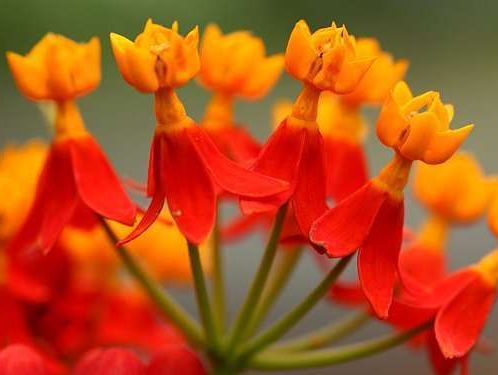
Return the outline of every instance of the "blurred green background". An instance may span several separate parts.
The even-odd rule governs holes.
[[[484,0],[472,2],[463,0],[417,1],[382,0],[374,1],[337,1],[254,0],[245,2],[229,0],[216,1],[194,0],[173,1],[147,0],[58,0],[0,0],[0,52],[11,50],[24,53],[49,30],[83,41],[96,34],[101,38],[103,46],[103,82],[96,92],[81,101],[83,113],[89,127],[103,145],[121,174],[141,179],[145,174],[149,143],[154,124],[151,98],[134,91],[123,82],[111,57],[108,36],[111,31],[133,38],[142,28],[146,19],[152,17],[157,23],[170,24],[174,20],[179,20],[181,32],[185,32],[197,24],[202,29],[209,22],[217,22],[224,31],[249,29],[265,39],[269,52],[282,52],[294,23],[301,18],[306,19],[312,28],[329,25],[332,20],[346,24],[351,33],[358,36],[376,36],[384,48],[393,52],[395,56],[409,59],[411,64],[407,78],[415,92],[432,89],[441,91],[444,100],[456,106],[455,127],[474,121],[476,129],[464,147],[475,153],[489,173],[498,171],[496,144],[498,138],[496,109],[498,102],[498,2]],[[3,57],[0,61],[0,144],[46,135],[42,119],[36,107],[22,98],[16,90]],[[376,357],[332,369],[308,371],[314,374],[363,374],[372,370],[385,375],[398,374],[410,375],[428,373],[425,355],[401,348]],[[232,311],[236,308],[251,276],[260,253],[259,238],[254,236],[235,249],[230,249],[228,256]],[[288,77],[283,77],[271,94],[259,103],[240,103],[237,107],[237,119],[249,126],[262,140],[268,134],[270,105],[279,97],[294,97],[300,87]],[[495,246],[495,242],[482,223],[474,227],[457,229],[449,242],[453,267],[475,261],[482,254]],[[295,303],[317,282],[318,277],[313,260],[309,256],[296,275],[272,316],[276,317]],[[201,119],[207,95],[193,82],[180,92],[192,118]],[[323,302],[294,332],[301,332],[333,319],[345,312]],[[473,373],[485,375],[498,373],[498,357],[496,353],[488,356],[474,355],[472,363]],[[376,173],[391,153],[379,145],[372,135],[367,145],[372,173]],[[423,211],[409,199],[407,211],[407,223],[416,226],[423,217]],[[488,336],[498,342],[498,315],[496,311],[486,331]],[[373,325],[350,340],[367,337],[385,331],[380,325]],[[195,312],[194,306],[186,291],[178,291],[179,297]],[[368,113],[374,121],[375,110]]]

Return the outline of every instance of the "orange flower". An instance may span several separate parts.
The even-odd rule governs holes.
[[[150,272],[160,280],[173,283],[185,283],[191,281],[191,272],[187,248],[187,244],[182,234],[174,222],[170,213],[165,209],[163,209],[160,220],[155,221],[147,231],[141,236],[129,242],[127,246],[145,265]],[[200,245],[201,260],[203,265],[203,269],[206,274],[210,273],[211,266],[210,261],[210,253],[211,249],[209,239]],[[129,227],[113,222],[109,223],[118,236],[124,237],[129,231]]]
[[[428,165],[421,163],[417,163],[414,185],[414,190],[417,197],[430,211],[449,221],[460,222],[470,222],[479,218],[487,207],[490,201],[493,187],[490,179],[486,178],[476,160],[471,154],[461,152],[455,155],[446,162],[440,165]]]
[[[312,34],[305,21],[301,20],[295,26],[290,36],[285,56],[286,71],[295,78],[299,80],[312,85],[321,90],[330,90],[339,94],[349,93],[354,90],[375,60],[375,56],[360,56],[356,46],[355,38],[349,35],[345,27],[337,27],[334,22],[330,27],[320,29]]]
[[[473,127],[472,123],[457,130],[448,129],[453,116],[453,107],[442,103],[438,92],[430,91],[418,96],[414,97],[406,83],[400,81],[392,90],[383,107],[377,123],[377,135],[383,144],[394,149],[404,157],[411,160],[421,160],[429,164],[439,164],[450,158],[469,135]],[[426,111],[420,112],[425,107]]]
[[[372,65],[363,77],[353,92],[345,95],[340,98],[344,103],[352,107],[356,107],[362,104],[371,104],[373,105],[382,104],[394,85],[403,78],[408,67],[408,61],[403,59],[395,61],[390,53],[383,51],[378,41],[374,38],[359,38],[357,42],[357,53],[359,57],[368,57],[375,56],[376,58]]]
[[[142,92],[155,92],[163,87],[173,88],[182,86],[198,73],[200,65],[197,47],[199,38],[197,26],[184,37],[178,34],[178,23],[174,22],[171,29],[154,23],[149,19],[146,23],[143,33],[139,34],[133,42],[122,36],[114,33],[110,33],[111,44],[116,61],[123,78],[132,86]]]
[[[489,227],[495,236],[498,237],[498,181],[495,179],[493,182],[493,188],[492,186],[493,194],[493,198],[489,209],[488,216],[488,223]]]
[[[47,154],[47,147],[41,140],[32,140],[22,145],[11,145],[6,147],[0,154],[0,189],[7,198],[0,201],[0,243],[4,242],[11,238],[20,227],[30,208],[34,196],[37,181]]]
[[[100,44],[98,38],[94,37],[88,42],[79,44],[61,35],[49,33],[24,56],[11,52],[7,52],[7,60],[19,90],[27,97],[34,100],[51,100],[62,101],[85,95],[96,88],[100,81],[101,76],[100,65]]]
[[[278,54],[270,56],[265,56],[265,47],[263,41],[246,31],[238,31],[223,35],[218,26],[211,24],[206,27],[201,45],[200,58],[201,63],[200,78],[201,83],[211,90],[229,96],[239,95],[246,98],[252,99],[260,97],[266,94],[280,76],[283,65],[283,54]]]

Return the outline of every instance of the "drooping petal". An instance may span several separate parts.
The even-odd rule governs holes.
[[[337,281],[339,282],[334,283],[330,290],[329,289],[328,297],[332,300],[346,306],[355,307],[367,305],[368,301],[367,301],[359,283],[353,282]]]
[[[326,184],[323,140],[317,128],[316,130],[306,130],[307,134],[304,148],[299,166],[299,173],[295,189],[294,194],[291,200],[296,220],[304,237],[308,236],[312,223],[327,210],[326,199]]]
[[[273,215],[266,213],[258,213],[260,214],[244,215],[235,218],[226,225],[221,228],[221,237],[224,242],[230,242],[239,239],[244,236],[260,228],[266,231],[271,228],[271,226]]]
[[[496,288],[479,276],[464,288],[447,304],[440,311],[437,316],[435,324],[435,329],[436,337],[442,352],[446,358],[462,357],[468,353],[476,343],[490,313],[497,296]]]
[[[256,212],[273,211],[288,200],[289,196],[293,193],[297,179],[299,167],[301,161],[306,135],[306,133],[304,129],[288,125],[285,119],[275,131],[265,145],[251,169],[265,175],[289,182],[289,190],[284,193],[273,196],[266,199],[245,199],[241,201],[241,206],[244,213],[248,214]]]
[[[98,349],[94,349],[86,353],[79,361],[76,365],[73,371],[73,375],[85,375],[89,374],[98,375],[111,375],[115,374],[126,375],[146,375],[146,368],[135,353],[125,349],[118,348]]]
[[[75,139],[70,142],[72,160],[76,185],[80,196],[84,203],[97,213],[109,219],[117,221],[127,225],[132,225],[134,222],[136,211],[135,205],[131,202],[120,182],[110,163],[93,137],[89,136]]]
[[[321,216],[311,227],[310,236],[311,241],[320,246],[325,248],[329,256],[336,257],[342,257],[350,254],[360,248],[367,237],[380,209],[387,197],[387,193],[378,188],[373,183],[368,183],[360,189]]]
[[[45,365],[41,356],[36,351],[25,345],[16,344],[14,345],[10,345],[0,351],[0,374],[5,375],[48,375],[49,373]]]
[[[162,183],[170,211],[180,230],[191,242],[198,244],[206,238],[214,225],[216,199],[213,182],[187,128],[160,134],[162,141],[161,165]]]
[[[202,363],[198,355],[184,345],[172,345],[165,348],[153,356],[149,365],[148,366],[146,374],[149,375],[156,375],[160,374],[165,375],[173,375],[177,374],[188,375],[205,375],[207,372]]]
[[[241,163],[244,165],[253,161],[258,155],[262,147],[258,142],[244,127],[235,125],[218,129],[207,130],[212,139],[220,151],[224,152],[224,155],[237,162]]]
[[[361,145],[345,141],[331,137],[324,137],[327,183],[327,193],[337,202],[339,202],[363,186],[368,180],[367,164],[365,155]]]
[[[190,126],[184,130],[195,148],[203,162],[205,167],[218,185],[229,192],[235,194],[246,197],[264,197],[284,192],[288,189],[288,185],[285,181],[281,181],[246,169],[226,157],[219,151],[214,143],[202,128],[195,126]]]
[[[434,371],[437,375],[449,375],[453,374],[457,366],[462,359],[449,359],[445,358],[439,347],[433,332],[427,337],[427,348],[431,364]]]
[[[377,315],[381,318],[386,318],[392,301],[394,288],[396,279],[396,272],[402,239],[404,216],[404,201],[388,198],[381,207],[365,241],[359,252],[358,261],[358,271],[363,291],[370,302]]]

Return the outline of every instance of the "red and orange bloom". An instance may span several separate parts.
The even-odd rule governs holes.
[[[187,75],[185,69],[176,69],[178,60],[163,58],[173,55],[176,50],[189,51],[183,56],[186,65],[192,64],[187,60],[192,59],[194,65],[187,70],[189,79],[196,74],[199,67],[197,49],[197,32],[191,32],[184,38],[178,35],[176,26],[171,29],[156,25],[149,21],[143,33],[132,43],[112,33],[111,38],[116,59],[121,72],[127,81],[133,84],[127,77],[128,71],[122,67],[141,66],[148,66],[154,73],[158,84],[149,87],[145,92],[155,92],[155,109],[157,125],[152,143],[148,179],[147,193],[152,199],[150,206],[138,226],[123,242],[128,242],[143,233],[156,219],[167,199],[170,211],[180,230],[190,242],[198,244],[206,238],[214,223],[216,198],[220,191],[226,191],[235,195],[254,198],[267,196],[287,190],[287,186],[284,182],[250,172],[226,158],[218,149],[206,132],[187,116],[184,108],[174,91],[179,82],[185,83]],[[141,52],[139,60],[129,58],[128,54],[122,52],[126,49]],[[148,61],[155,61],[156,67],[151,69]],[[170,77],[165,80],[163,75]]]
[[[344,257],[359,249],[358,264],[359,275],[363,290],[377,315],[382,318],[387,318],[392,299],[402,238],[404,218],[404,189],[406,185],[413,160],[435,163],[441,163],[450,158],[472,129],[472,125],[455,131],[448,130],[449,120],[452,116],[452,107],[442,105],[437,93],[430,92],[416,97],[412,96],[406,83],[399,83],[394,88],[391,97],[386,101],[377,124],[377,133],[382,142],[395,150],[395,157],[380,173],[361,188],[320,217],[314,224],[310,234],[311,240],[319,246],[322,246],[330,257]],[[429,107],[427,111],[421,113],[415,112],[425,106]],[[399,107],[394,106],[393,97],[398,98]]]
[[[83,204],[98,215],[130,225],[134,222],[135,206],[128,198],[109,162],[98,144],[86,129],[74,99],[95,88],[99,81],[100,69],[99,54],[93,50],[98,48],[98,42],[92,42],[87,46],[81,46],[61,36],[50,34],[39,43],[27,57],[22,58],[15,54],[8,53],[9,64],[20,89],[28,98],[55,100],[57,107],[55,126],[55,136],[40,176],[34,200],[30,211],[22,227],[10,246],[18,251],[25,251],[34,247],[46,251],[52,247],[63,228],[71,219],[78,205]],[[36,70],[47,89],[43,94],[34,94],[28,88],[41,92],[39,79],[31,81],[27,77],[26,65]]]
[[[312,33],[304,20],[300,20],[295,26],[290,36],[285,55],[285,64],[288,73],[296,79],[314,87],[318,90],[329,90],[338,94],[346,94],[353,91],[374,62],[375,56],[363,56],[359,54],[354,36],[349,35],[345,27],[337,27],[334,22],[330,27],[320,29]]]
[[[269,56],[265,56],[265,47],[263,41],[247,31],[238,31],[223,35],[219,27],[211,23],[205,30],[200,49],[200,55],[201,67],[199,77],[201,84],[214,94],[208,106],[202,124],[224,154],[235,160],[242,161],[255,158],[260,150],[260,145],[243,127],[234,124],[233,107],[234,98],[239,97],[251,100],[264,96],[276,82],[280,75],[283,67],[283,55],[279,54]]]

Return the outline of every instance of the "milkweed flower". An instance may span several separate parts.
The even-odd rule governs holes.
[[[100,348],[92,349],[84,355],[76,365],[72,373],[76,375],[92,374],[109,375],[118,373],[125,375],[146,375],[146,366],[138,356],[138,355],[127,349],[114,347],[116,348]]]
[[[323,247],[330,257],[344,257],[359,249],[358,270],[363,291],[379,317],[386,318],[391,304],[402,237],[404,218],[404,192],[413,160],[421,160],[427,163],[441,163],[449,159],[469,134],[473,126],[469,125],[458,130],[449,130],[449,122],[453,113],[452,107],[443,105],[437,93],[430,92],[414,97],[405,83],[398,83],[384,105],[377,124],[377,134],[382,143],[392,148],[395,152],[394,158],[379,174],[354,193],[324,214],[314,223],[310,233],[311,240],[317,245]],[[418,113],[423,107],[427,107],[427,111]]]
[[[213,93],[202,122],[203,127],[207,130],[221,151],[233,159],[241,161],[256,157],[261,147],[244,128],[234,123],[233,108],[234,98],[239,97],[251,100],[264,96],[276,82],[280,75],[283,67],[283,55],[279,54],[266,56],[264,42],[247,31],[238,31],[223,35],[222,31],[214,24],[209,24],[206,29],[203,36],[200,49],[200,57],[201,65],[199,77],[201,84]]]
[[[130,225],[134,223],[135,207],[127,196],[109,162],[98,144],[86,129],[82,118],[74,99],[91,91],[96,87],[100,79],[100,46],[97,39],[93,39],[87,44],[78,44],[62,36],[52,34],[48,34],[24,57],[11,52],[7,52],[7,59],[15,80],[22,93],[29,98],[37,100],[51,100],[56,102],[55,136],[50,148],[39,180],[31,209],[23,225],[10,246],[18,251],[25,251],[34,247],[46,251],[53,246],[59,234],[72,217],[79,203],[85,205],[98,215]]]
[[[14,344],[8,346],[0,351],[0,373],[7,375],[50,375],[49,371],[40,354],[28,346],[19,344]]]
[[[222,190],[244,197],[261,197],[282,192],[288,188],[284,182],[250,172],[225,157],[218,149],[205,131],[194,123],[187,115],[182,104],[173,90],[191,79],[199,71],[199,58],[197,50],[198,32],[196,27],[185,37],[179,35],[176,22],[171,29],[153,23],[149,19],[143,32],[132,42],[125,38],[116,34],[111,34],[111,41],[118,66],[125,80],[140,91],[154,93],[157,124],[152,143],[149,167],[147,193],[152,199],[151,203],[140,223],[122,242],[128,242],[143,233],[156,219],[167,199],[170,211],[180,230],[191,243],[199,244],[206,238],[214,223],[216,196]]]
[[[304,20],[300,20],[295,26],[290,36],[285,55],[285,63],[287,72],[296,79],[312,86],[319,90],[329,90],[338,94],[345,94],[353,91],[374,62],[376,56],[360,56],[357,49],[355,38],[348,33],[345,26],[339,27],[334,23],[329,27],[320,29],[312,33]]]

